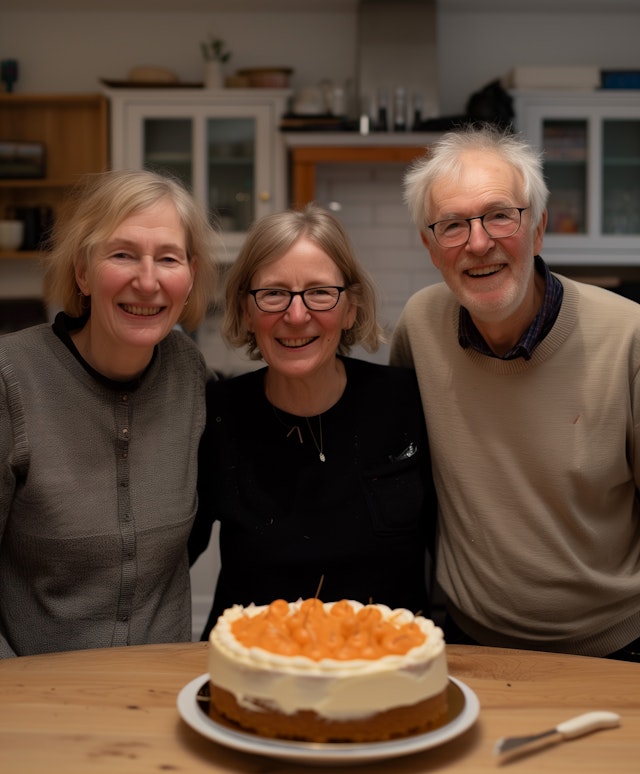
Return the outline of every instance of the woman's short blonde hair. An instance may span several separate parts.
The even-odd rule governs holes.
[[[149,171],[136,170],[132,171],[112,171],[89,174],[73,189],[57,217],[51,236],[51,248],[45,257],[45,295],[48,302],[76,318],[86,313],[87,300],[81,293],[76,281],[76,266],[89,265],[98,246],[106,241],[118,226],[131,215],[152,207],[162,201],[168,200],[174,205],[184,228],[188,260],[195,265],[193,286],[187,303],[178,321],[188,331],[195,330],[201,322],[214,298],[218,276],[215,256],[222,244],[217,233],[209,223],[206,214],[180,182],[172,178]]]
[[[302,238],[310,240],[332,259],[342,274],[349,300],[357,306],[355,322],[351,330],[343,330],[338,349],[339,354],[348,354],[352,346],[359,344],[369,351],[375,351],[385,339],[376,318],[376,290],[370,275],[358,261],[346,232],[338,219],[328,211],[312,203],[300,210],[288,210],[265,216],[254,223],[236,260],[230,268],[226,284],[226,305],[222,331],[225,338],[234,347],[245,347],[250,358],[256,360],[262,359],[254,335],[247,330],[244,311],[253,276],[261,267],[282,257]]]

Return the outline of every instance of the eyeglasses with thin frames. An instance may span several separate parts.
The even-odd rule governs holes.
[[[301,291],[294,291],[278,288],[260,288],[247,291],[253,297],[257,307],[263,312],[272,313],[284,312],[289,308],[295,296],[300,296],[306,308],[312,311],[329,311],[337,306],[341,295],[347,288],[340,286],[321,286],[309,288]]]
[[[442,247],[456,247],[467,243],[470,237],[472,220],[479,220],[486,233],[493,239],[507,238],[516,234],[520,228],[522,213],[530,207],[505,207],[490,210],[482,215],[469,218],[451,218],[438,221],[428,226],[433,232],[436,240]]]

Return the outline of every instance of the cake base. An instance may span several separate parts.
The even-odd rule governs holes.
[[[363,719],[355,720],[328,720],[309,710],[302,710],[290,715],[277,712],[264,705],[264,711],[252,711],[240,706],[231,693],[210,683],[210,706],[212,715],[216,712],[241,728],[263,737],[312,742],[380,742],[427,732],[442,725],[447,719],[447,690],[418,703],[375,713]],[[256,706],[261,706],[261,701],[255,700]]]

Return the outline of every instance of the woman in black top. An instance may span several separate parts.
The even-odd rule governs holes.
[[[371,281],[356,260],[345,232],[336,217],[312,204],[300,212],[289,211],[265,217],[254,225],[227,281],[224,332],[230,344],[246,347],[251,358],[266,360],[266,368],[229,380],[209,383],[207,391],[207,424],[200,447],[199,488],[200,505],[190,542],[191,562],[206,548],[214,520],[220,520],[221,569],[204,639],[226,606],[319,596],[324,602],[347,598],[429,613],[425,559],[435,531],[436,507],[424,419],[414,372],[346,357],[354,343],[375,351],[383,337],[375,317],[375,295]]]

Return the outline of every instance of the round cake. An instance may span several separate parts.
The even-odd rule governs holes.
[[[446,721],[448,674],[443,633],[432,621],[404,610],[346,600],[330,603],[310,599],[289,603],[280,599],[267,606],[235,606],[224,611],[209,637],[210,714],[223,717],[241,728],[265,737],[318,742],[358,742],[381,741],[429,731]]]

